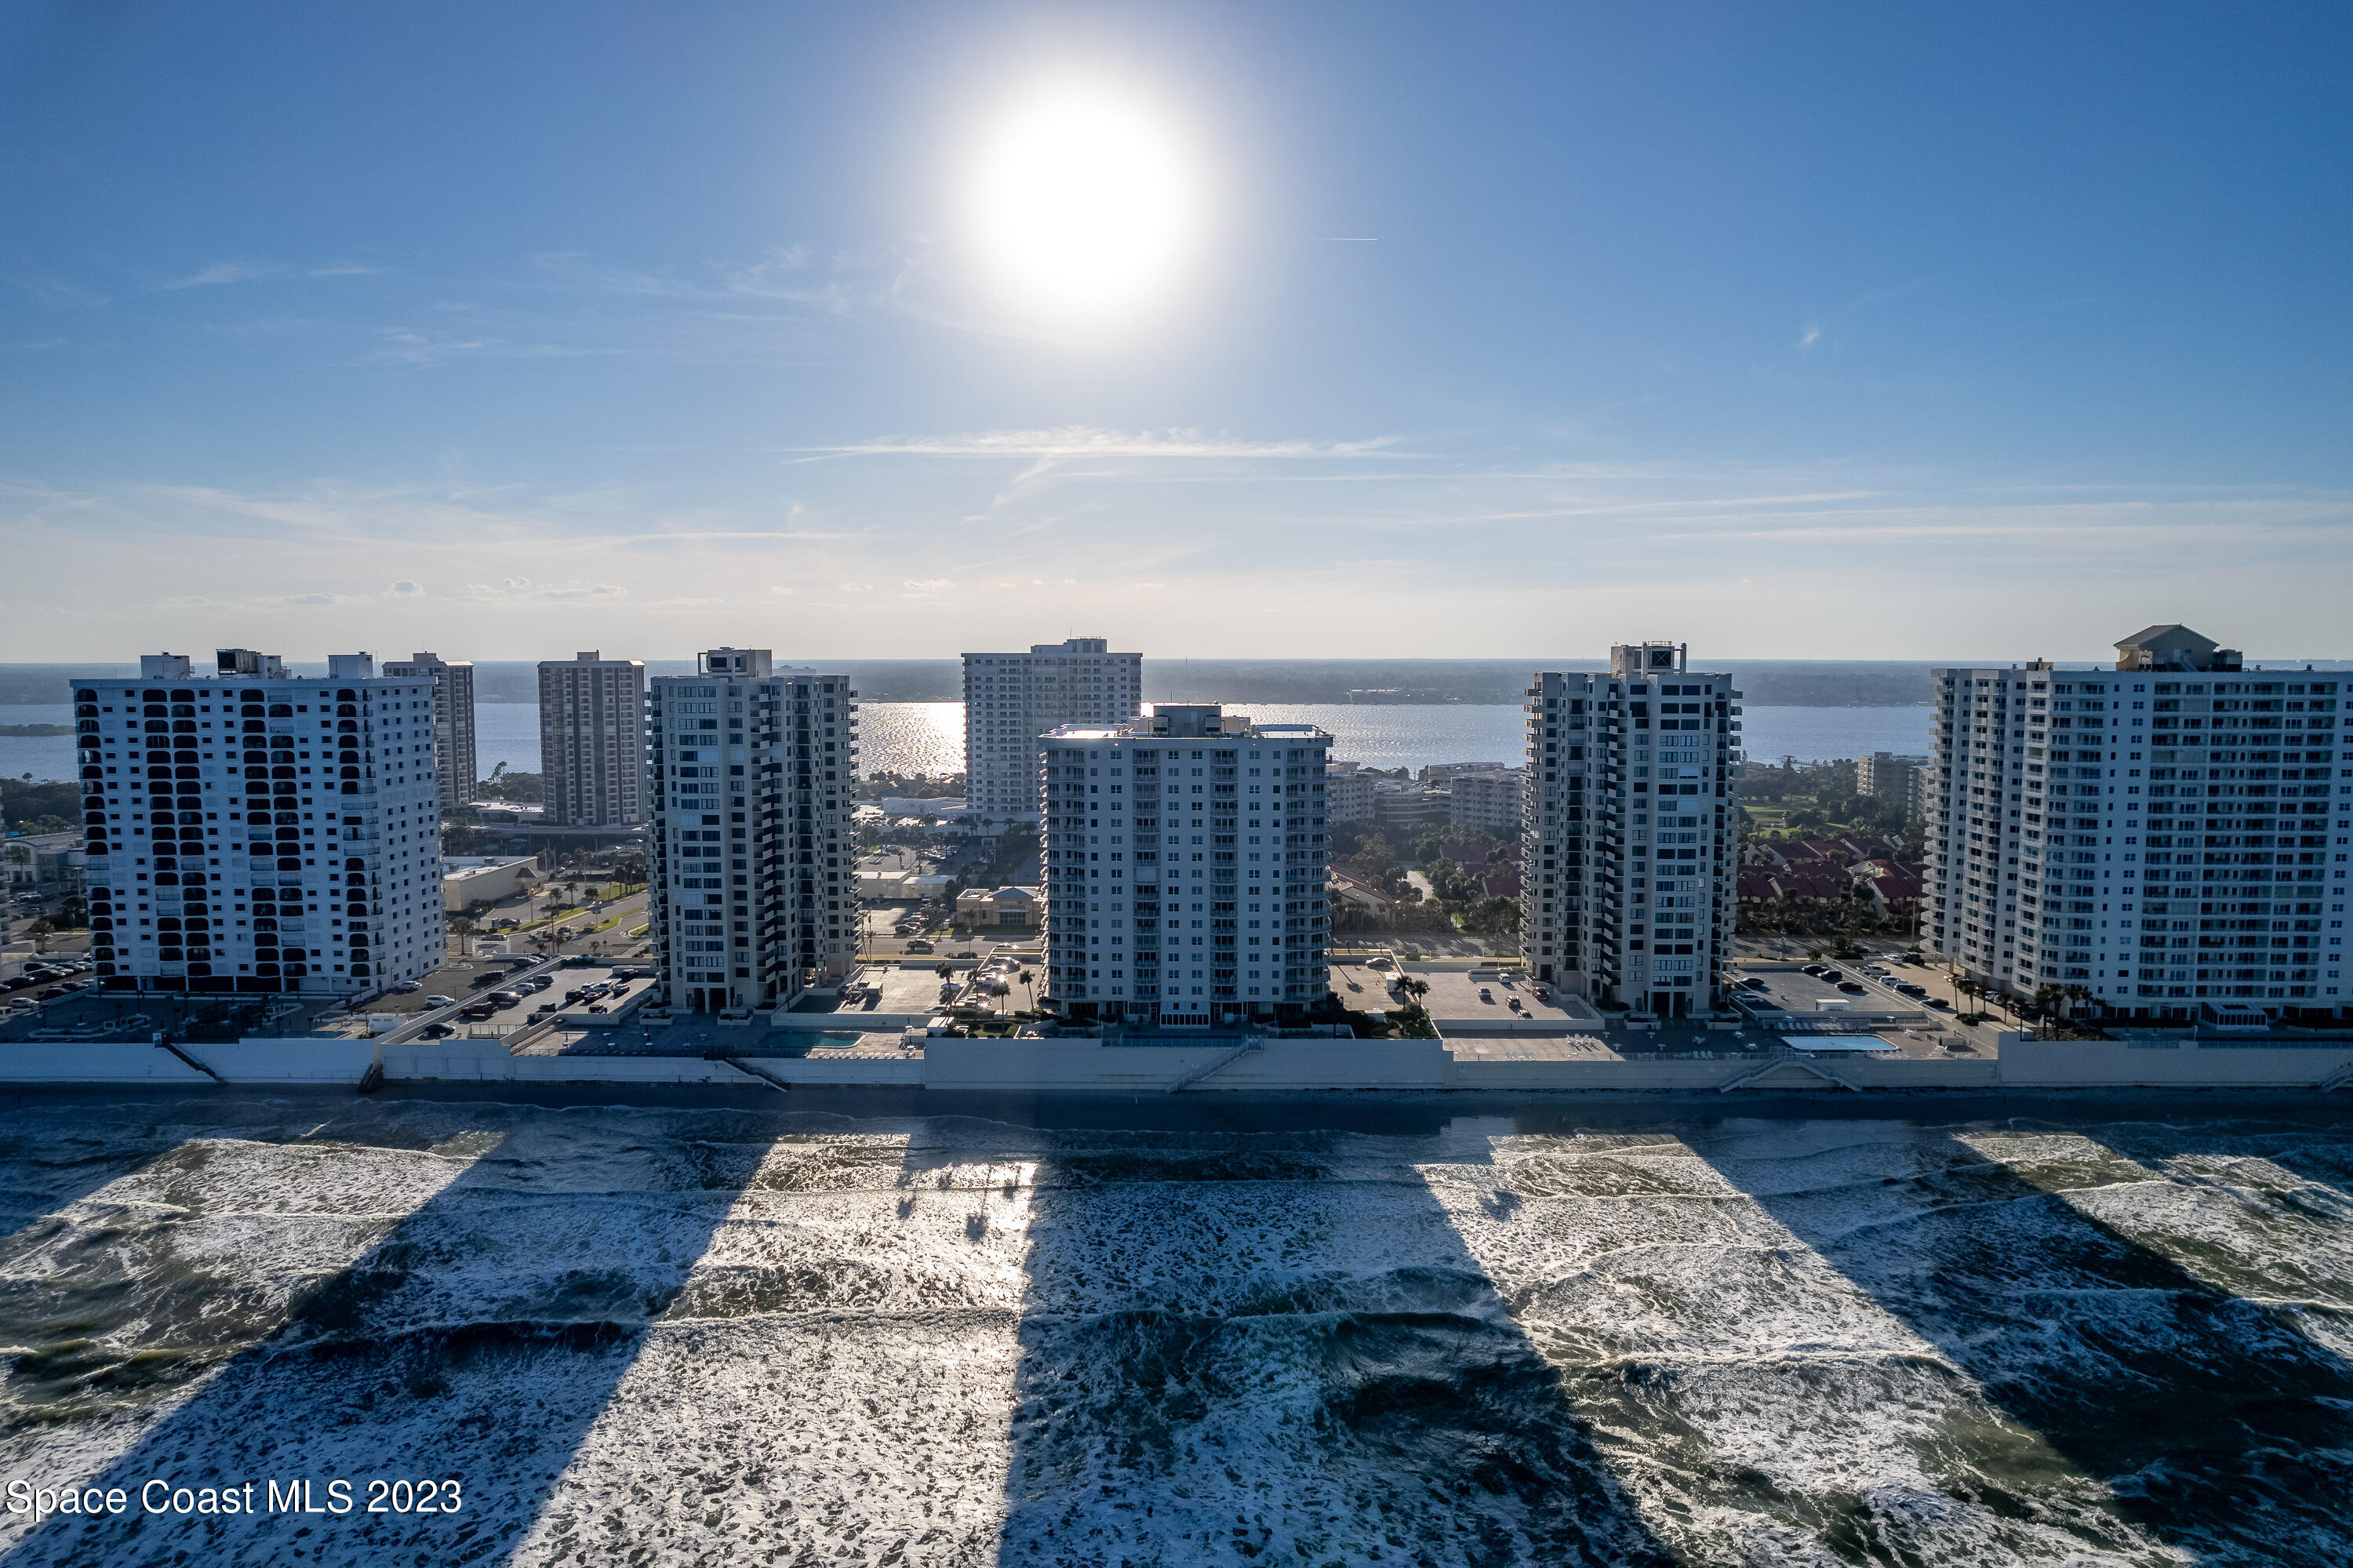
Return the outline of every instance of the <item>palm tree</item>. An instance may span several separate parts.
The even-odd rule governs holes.
[[[2068,1017],[2072,1022],[2074,1006],[2093,1000],[2093,993],[2089,988],[2081,984],[2072,984],[2064,987],[2063,995],[2069,1003]]]
[[[1032,971],[1026,968],[1018,971],[1017,981],[1029,992],[1030,1005],[1029,1011],[1035,1012],[1034,980],[1035,977]]]
[[[470,938],[479,928],[476,921],[470,916],[461,915],[448,921],[448,930],[460,939],[459,957],[470,956]]]

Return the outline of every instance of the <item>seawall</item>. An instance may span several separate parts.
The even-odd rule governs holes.
[[[501,1041],[455,1038],[388,1046],[356,1039],[270,1039],[167,1047],[135,1043],[50,1043],[0,1045],[0,1085],[359,1086],[379,1060],[385,1083],[687,1085],[926,1088],[944,1091],[1122,1095],[1378,1091],[1420,1093],[1827,1093],[2151,1088],[2353,1088],[2353,1041],[2278,1045],[2202,1042],[2037,1041],[2005,1033],[1998,1058],[1721,1056],[1712,1059],[1459,1060],[1441,1040],[1225,1039],[1196,1044],[1113,1045],[1088,1037],[1033,1040],[933,1039],[922,1057],[512,1055]]]

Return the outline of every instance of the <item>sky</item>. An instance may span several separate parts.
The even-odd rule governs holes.
[[[2339,5],[531,5],[20,4],[0,17],[0,659],[69,661],[245,644],[309,660],[350,648],[476,658],[676,657],[726,643],[802,656],[925,657],[1093,634],[1154,656],[1589,656],[1621,640],[1688,641],[1696,658],[2090,658],[2144,624],[2181,620],[2253,656],[2344,657],[2353,535],[2351,9]]]

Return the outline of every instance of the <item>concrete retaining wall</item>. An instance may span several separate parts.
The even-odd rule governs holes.
[[[141,1083],[205,1085],[212,1081],[167,1051],[144,1043],[15,1043],[0,1045],[0,1081],[17,1083]]]
[[[1685,1061],[1455,1061],[1439,1041],[1275,1040],[1235,1056],[1229,1042],[1195,1045],[1107,1046],[1097,1039],[933,1039],[923,1057],[754,1058],[763,1074],[788,1084],[1160,1095],[1197,1070],[1223,1063],[1184,1092],[1287,1092],[1330,1089],[1680,1092],[1808,1090],[2318,1086],[2343,1073],[2353,1086],[2353,1047],[2138,1046],[2120,1042],[2039,1042],[2005,1034],[2000,1062],[1981,1058],[1783,1059],[1772,1065],[1753,1056]],[[501,1041],[452,1038],[382,1048],[387,1081],[747,1085],[754,1080],[725,1063],[671,1056],[513,1056]],[[144,1084],[201,1086],[212,1081],[162,1047],[132,1043],[47,1043],[0,1045],[0,1082],[25,1084]],[[358,1084],[375,1050],[368,1040],[290,1039],[181,1047],[230,1084]]]
[[[1772,1058],[1749,1057],[1696,1061],[1594,1060],[1533,1062],[1456,1061],[1451,1086],[1461,1090],[1717,1091],[1767,1069]],[[1786,1061],[1764,1081],[1744,1086],[1763,1089],[1841,1089],[1995,1088],[2002,1083],[1997,1062],[1983,1058],[1929,1059],[1856,1058],[1810,1062],[1801,1068]]]
[[[2317,1086],[2353,1065],[2353,1046],[2243,1047],[2185,1042],[2174,1047],[2138,1045],[2117,1041],[2033,1041],[2008,1033],[2002,1036],[2001,1082],[2017,1086]]]
[[[791,1083],[816,1086],[848,1086],[923,1087],[924,1061],[920,1058],[871,1058],[864,1057],[798,1058],[749,1057],[767,1075]]]
[[[1232,1054],[1231,1043],[1198,1045],[1107,1046],[1095,1039],[1059,1040],[934,1039],[927,1046],[923,1082],[927,1088],[1160,1093],[1187,1075]],[[1351,1088],[1435,1089],[1446,1086],[1449,1058],[1437,1040],[1382,1041],[1271,1039],[1187,1088],[1188,1093]]]
[[[749,1081],[733,1067],[696,1057],[511,1055],[501,1043],[453,1038],[385,1048],[384,1064],[386,1081],[438,1081],[546,1083],[722,1083],[740,1085]]]
[[[231,1044],[184,1044],[179,1048],[230,1083],[358,1083],[370,1064],[375,1046],[368,1039],[333,1038],[250,1039]],[[502,1042],[482,1042],[501,1053],[506,1049]],[[386,1047],[387,1057],[402,1047]]]

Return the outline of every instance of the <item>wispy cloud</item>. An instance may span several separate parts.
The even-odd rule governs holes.
[[[17,276],[13,281],[41,304],[58,308],[97,309],[110,303],[107,295],[45,272],[35,272]]]
[[[1821,331],[1819,324],[1809,323],[1805,327],[1795,346],[1801,350],[1811,348],[1821,338]]]
[[[856,456],[981,457],[1116,457],[1186,459],[1278,459],[1389,458],[1409,455],[1391,450],[1398,438],[1385,436],[1362,440],[1336,442],[1248,440],[1191,429],[1124,432],[1066,425],[1050,429],[975,432],[931,437],[886,437],[841,446],[785,449],[807,455],[797,461]]]
[[[378,275],[385,270],[378,267],[354,262],[337,261],[311,269],[306,275],[314,278]]]
[[[510,604],[610,600],[625,598],[630,590],[619,585],[576,581],[542,582],[521,576],[508,577],[497,583],[470,583],[459,591],[458,597],[481,603]]]
[[[271,270],[248,261],[229,260],[216,263],[190,275],[165,282],[160,286],[166,291],[177,291],[190,288],[227,284],[259,280],[270,275]]]

